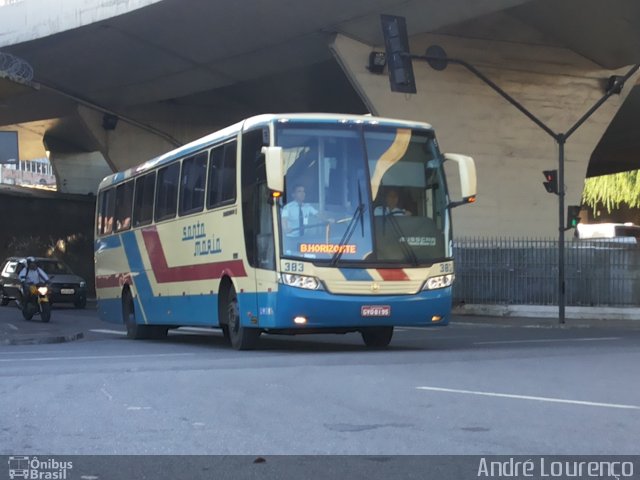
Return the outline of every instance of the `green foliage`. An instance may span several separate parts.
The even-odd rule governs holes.
[[[595,211],[599,205],[603,206],[610,213],[614,208],[618,208],[621,204],[625,204],[632,208],[640,207],[640,170],[635,170],[609,175],[605,175],[586,179],[583,194],[583,203],[589,206]]]

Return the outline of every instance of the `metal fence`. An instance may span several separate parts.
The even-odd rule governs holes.
[[[487,239],[463,238],[456,240],[454,248],[456,263],[456,281],[453,288],[454,302],[473,304],[510,304],[555,305],[558,301],[558,241],[542,239]],[[572,240],[565,242],[565,266],[566,304],[573,306],[640,306],[640,244],[609,241],[598,241]]]

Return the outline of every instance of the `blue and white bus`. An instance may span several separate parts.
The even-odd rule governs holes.
[[[451,207],[475,201],[476,174],[473,159],[462,155],[442,155],[430,124],[365,116],[332,114],[279,114],[252,117],[132,168],[105,178],[99,186],[96,220],[95,263],[99,314],[104,320],[125,324],[129,338],[164,337],[169,329],[185,326],[219,327],[235,349],[254,349],[261,334],[360,333],[367,347],[387,347],[395,326],[446,325],[450,318],[453,277]],[[444,170],[445,161],[458,164],[461,198],[450,200]]]

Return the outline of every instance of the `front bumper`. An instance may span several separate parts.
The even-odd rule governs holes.
[[[310,329],[351,328],[355,329],[371,326],[420,326],[447,325],[451,310],[451,287],[430,291],[423,291],[413,295],[341,295],[331,294],[325,291],[314,291],[283,285],[279,285],[274,315],[266,319],[260,318],[260,327],[264,328],[301,330]],[[362,316],[362,309],[366,306],[390,307],[388,316]],[[294,318],[299,316],[305,317],[308,321],[303,325],[294,324]],[[431,321],[434,316],[442,317],[438,322]]]

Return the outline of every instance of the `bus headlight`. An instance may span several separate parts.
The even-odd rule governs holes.
[[[453,284],[455,278],[455,274],[448,274],[446,275],[437,276],[427,279],[424,285],[423,290],[432,290],[449,287]]]
[[[323,290],[322,284],[316,277],[293,274],[282,273],[280,276],[280,280],[283,284],[294,287],[312,290]]]

